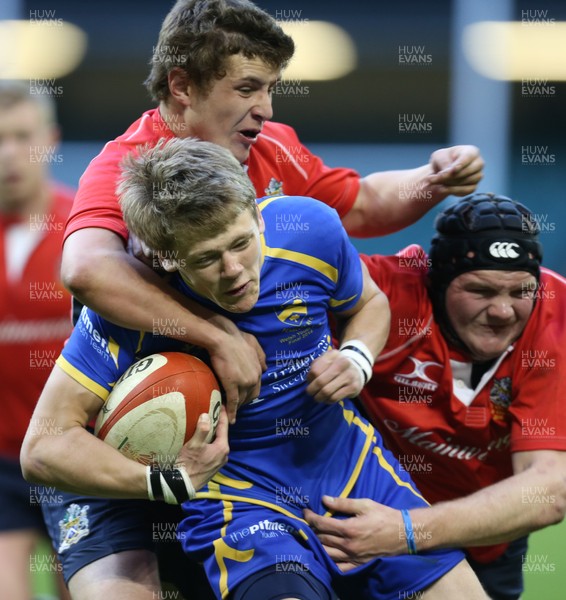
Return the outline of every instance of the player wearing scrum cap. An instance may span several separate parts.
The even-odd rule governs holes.
[[[522,576],[529,532],[563,520],[566,506],[566,413],[563,407],[566,384],[566,363],[563,358],[566,323],[563,307],[566,283],[558,274],[540,267],[542,252],[536,221],[529,209],[507,197],[476,193],[455,203],[438,216],[429,256],[419,246],[411,246],[395,256],[364,257],[372,277],[389,298],[392,314],[391,336],[374,368],[373,377],[362,393],[363,404],[390,447],[433,507],[402,513],[367,500],[329,500],[328,508],[357,516],[341,522],[309,514],[308,520],[317,527],[328,550],[345,570],[376,555],[407,553],[407,542],[398,535],[404,527],[403,517],[411,519],[416,551],[452,545],[465,546],[471,563],[492,599],[518,599],[523,587]]]

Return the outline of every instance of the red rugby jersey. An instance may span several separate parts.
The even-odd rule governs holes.
[[[54,187],[51,205],[46,215],[33,214],[27,219],[16,221],[0,216],[0,287],[2,291],[0,298],[0,380],[2,384],[2,417],[0,421],[0,455],[18,459],[21,445],[37,400],[68,335],[72,328],[70,313],[70,297],[60,282],[61,249],[65,223],[72,203],[73,193],[62,187]],[[48,423],[38,423],[36,427],[48,429],[53,426]]]
[[[303,146],[292,128],[278,123],[266,122],[256,143],[252,146],[247,164],[249,176],[259,197],[272,194],[301,195],[314,197],[335,208],[342,218],[354,204],[359,189],[359,174],[352,169],[330,168]],[[120,136],[105,145],[100,154],[92,160],[82,177],[65,232],[65,237],[82,228],[99,227],[113,231],[126,240],[128,236],[116,195],[116,185],[120,175],[120,164],[124,156],[141,145],[155,145],[160,138],[168,139],[174,136],[161,117],[158,108],[146,112]]]
[[[422,248],[412,245],[395,256],[363,256],[373,278],[389,298],[392,313],[391,332],[386,346],[376,362],[373,377],[362,393],[364,405],[383,436],[385,443],[398,457],[402,468],[410,473],[423,494],[431,503],[465,496],[512,475],[511,453],[518,451],[547,450],[566,450],[566,410],[563,405],[566,394],[566,309],[566,280],[554,272],[543,269],[536,305],[520,338],[501,356],[473,391],[466,381],[472,367],[465,358],[449,347],[432,317],[432,306],[425,287],[428,259]],[[508,544],[470,549],[473,558],[486,562],[494,559],[504,551]]]

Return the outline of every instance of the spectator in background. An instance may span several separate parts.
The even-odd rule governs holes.
[[[48,173],[48,165],[55,155],[58,138],[54,103],[50,97],[30,95],[28,87],[22,83],[0,83],[0,380],[2,384],[2,414],[0,428],[0,599],[27,600],[31,598],[30,557],[45,529],[41,512],[41,496],[36,486],[30,486],[22,477],[19,461],[20,447],[37,400],[54,363],[72,327],[70,317],[70,297],[59,281],[59,275],[64,225],[74,197],[71,191],[51,182]],[[49,429],[49,423],[34,423],[32,427]]]

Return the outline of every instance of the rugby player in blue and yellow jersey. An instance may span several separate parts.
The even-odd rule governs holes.
[[[257,337],[267,357],[259,397],[242,406],[228,432],[230,451],[227,463],[208,481],[181,450],[176,468],[157,472],[125,458],[81,428],[101,409],[112,384],[138,357],[161,350],[182,349],[180,342],[114,326],[86,308],[38,404],[37,417],[52,418],[64,433],[54,437],[29,434],[22,457],[26,477],[76,492],[119,498],[153,499],[165,496],[169,503],[182,503],[186,516],[177,531],[187,555],[203,563],[215,597],[236,600],[298,599],[315,600],[378,598],[392,600],[418,593],[427,599],[486,598],[478,582],[459,551],[447,550],[378,559],[346,576],[339,571],[301,515],[304,508],[323,511],[321,491],[340,497],[367,497],[399,509],[427,506],[407,475],[400,475],[395,459],[383,446],[379,435],[348,399],[358,394],[371,375],[373,361],[384,345],[389,331],[389,310],[386,298],[368,276],[335,211],[314,200],[302,197],[268,197],[256,202],[254,189],[237,160],[221,147],[192,139],[171,139],[127,159],[119,191],[128,229],[157,252],[164,269],[173,272],[171,284],[183,294],[231,319],[242,330]],[[340,349],[332,349],[328,312],[332,310],[339,324]],[[65,460],[72,442],[74,461]],[[410,521],[404,532],[411,539]],[[96,329],[100,342],[89,334]]]

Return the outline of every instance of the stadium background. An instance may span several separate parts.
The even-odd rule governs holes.
[[[462,68],[461,43],[458,15],[472,8],[485,19],[527,20],[526,26],[552,27],[566,18],[566,4],[560,0],[533,1],[527,0],[401,0],[394,2],[355,0],[257,0],[258,4],[280,19],[307,22],[321,20],[337,23],[348,33],[356,48],[356,67],[343,77],[325,82],[296,77],[276,91],[274,99],[275,119],[294,125],[303,142],[332,165],[352,166],[364,175],[373,171],[417,166],[426,162],[433,149],[457,143],[477,143],[488,160],[485,179],[479,191],[496,191],[525,202],[534,210],[544,228],[545,265],[566,274],[566,154],[564,101],[566,86],[562,80],[538,81],[538,93],[532,94],[522,81],[494,82]],[[2,0],[0,19],[16,18],[31,20],[31,15],[47,15],[76,24],[87,34],[87,52],[75,71],[48,83],[55,93],[64,140],[52,165],[53,176],[74,186],[89,161],[104,145],[152,105],[142,85],[161,22],[172,3],[166,0],[99,0],[95,3],[72,0]],[[525,564],[527,590],[523,600],[562,599],[566,588],[566,555],[563,542],[566,524],[532,535],[531,562]],[[391,253],[412,242],[428,245],[437,208],[415,225],[389,237],[354,242],[364,252]],[[427,126],[418,134],[400,131],[401,115],[418,115]],[[400,56],[408,53],[429,57],[421,63],[408,64]],[[525,161],[525,156],[535,154],[552,159],[542,163]],[[556,58],[564,61],[566,47],[556,48]],[[40,576],[40,588],[49,584]]]
[[[525,96],[522,82],[493,82],[467,71],[459,93],[475,108],[475,115],[459,114],[454,99],[456,52],[461,46],[454,30],[454,13],[459,4],[483,7],[485,18],[499,15],[504,4],[511,19],[521,20],[521,14],[544,15],[556,21],[566,21],[566,4],[558,0],[473,0],[403,0],[396,2],[353,0],[262,0],[258,3],[272,14],[306,23],[320,19],[338,24],[350,35],[356,47],[357,63],[353,71],[343,77],[328,81],[293,80],[274,97],[275,119],[292,124],[305,144],[331,164],[352,166],[364,174],[377,170],[424,165],[433,149],[455,143],[476,143],[489,160],[480,190],[507,194],[528,204],[546,224],[543,239],[547,266],[565,273],[566,229],[565,115],[564,110],[565,82],[548,81],[553,93]],[[119,134],[151,105],[143,84],[161,21],[172,3],[167,0],[98,0],[96,4],[69,0],[20,0],[23,19],[33,11],[53,11],[55,16],[80,26],[89,38],[85,57],[72,73],[56,81],[60,120],[63,128],[62,161],[53,164],[55,175],[72,184],[104,142]],[[411,242],[428,243],[435,210],[418,224],[394,236],[358,243],[362,251],[391,253]],[[400,47],[418,46],[431,62],[423,64],[400,64]],[[424,119],[427,132],[407,133],[398,131],[401,115]],[[554,161],[550,164],[524,164],[524,148],[542,148]],[[494,114],[493,105],[504,95],[503,110]],[[486,122],[487,131],[476,124]]]

